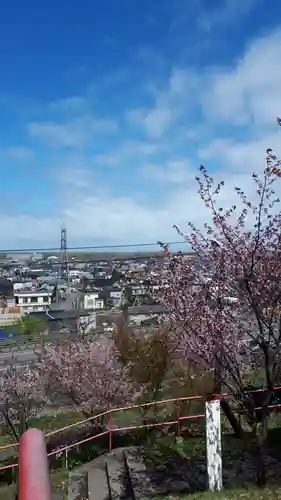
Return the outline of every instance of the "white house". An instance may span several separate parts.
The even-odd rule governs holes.
[[[18,292],[22,291],[26,289],[32,289],[33,285],[32,279],[31,281],[18,282],[14,282],[13,285],[13,290],[14,292]]]
[[[123,294],[123,289],[122,289],[119,287],[114,288],[114,284],[112,288],[109,292],[108,303],[109,304],[114,307],[118,307],[121,305]]]
[[[99,293],[97,292],[87,292],[82,295],[81,299],[82,304],[81,305],[83,309],[90,310],[103,309],[104,307],[104,300],[103,298],[99,298]]]
[[[25,312],[44,311],[50,308],[52,296],[52,292],[37,290],[29,290],[27,291],[20,291],[14,293],[16,305],[18,305],[24,313]]]
[[[82,271],[78,269],[73,269],[69,270],[69,276],[70,278],[75,277],[81,277],[83,275],[83,271]]]
[[[97,324],[96,319],[96,313],[94,312],[86,316],[82,316],[80,317],[78,322],[78,326],[80,333],[88,333],[92,330],[96,329]]]

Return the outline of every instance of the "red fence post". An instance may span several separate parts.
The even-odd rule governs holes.
[[[51,490],[47,453],[45,439],[43,433],[37,429],[33,428],[28,430],[21,436],[19,446],[19,500],[52,500]]]

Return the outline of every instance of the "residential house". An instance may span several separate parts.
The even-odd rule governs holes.
[[[115,283],[113,285],[107,286],[103,288],[102,295],[104,298],[106,304],[109,308],[113,308],[120,307],[123,291],[123,289],[119,284]]]
[[[80,278],[83,274],[83,270],[75,269],[70,269],[69,272],[69,277],[72,278],[77,278],[75,277]]]
[[[96,313],[91,313],[90,315],[86,316],[80,316],[78,320],[78,328],[80,333],[88,333],[92,330],[96,329],[97,325],[96,317]]]
[[[42,253],[38,253],[34,252],[32,256],[30,257],[30,261],[33,262],[37,262],[44,261],[44,255]]]
[[[31,280],[21,280],[23,281],[18,281],[13,283],[13,291],[14,293],[17,292],[29,289],[31,290],[33,286],[33,281]]]
[[[128,312],[129,322],[133,325],[142,326],[140,325],[158,324],[159,320],[159,316],[163,317],[167,314],[167,310],[163,306],[159,304],[155,304],[151,305],[144,305],[129,307]]]
[[[101,309],[105,308],[104,307],[104,300],[101,296],[101,295],[100,291],[91,289],[90,289],[83,290],[79,290],[77,295],[78,307],[82,309],[91,311]]]
[[[19,291],[14,293],[15,301],[16,305],[20,307],[23,312],[27,312],[44,311],[48,310],[51,304],[52,297],[53,293],[52,291],[34,290],[25,290],[23,291]]]

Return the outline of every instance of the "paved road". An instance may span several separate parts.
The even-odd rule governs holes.
[[[34,350],[38,351],[41,347],[40,342],[34,344],[30,343],[30,345],[22,343],[15,344],[9,347],[6,345],[0,343],[0,370],[5,364],[5,363],[13,361],[18,365],[25,365],[37,358]],[[60,331],[57,331],[48,336],[48,342],[53,342],[58,340],[64,337],[64,334],[60,333]]]
[[[36,360],[37,356],[34,351],[34,349],[29,348],[25,348],[27,349],[10,352],[9,351],[5,352],[0,352],[0,368],[3,368],[6,363],[13,362],[14,364],[21,365],[25,365],[29,363],[31,361]]]

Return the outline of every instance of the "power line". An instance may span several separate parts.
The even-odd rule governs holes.
[[[148,247],[155,246],[159,246],[158,242],[153,243],[148,243],[126,244],[111,245],[89,246],[84,246],[68,247],[68,251],[77,250],[83,251],[84,250],[97,250],[112,249],[133,248]],[[49,248],[26,248],[18,249],[20,248],[12,249],[0,249],[0,253],[18,253],[41,252],[49,252],[60,251],[60,247],[53,247]],[[175,245],[188,244],[184,241],[174,241],[172,242],[165,242],[168,246]]]

